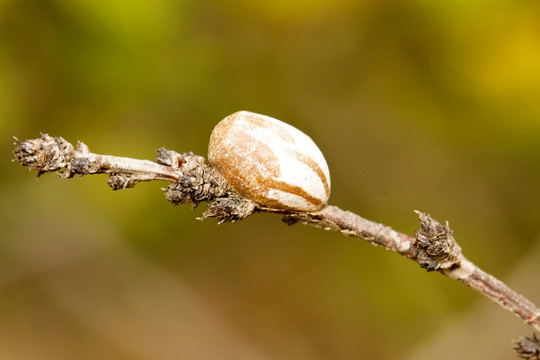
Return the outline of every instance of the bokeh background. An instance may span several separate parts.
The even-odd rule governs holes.
[[[332,178],[331,203],[411,235],[417,227],[415,208],[429,213],[441,221],[448,220],[467,257],[540,304],[540,2],[533,0],[402,1],[302,0],[159,1],[119,0],[1,0],[0,5],[0,193],[0,359],[506,359],[513,358],[511,340],[532,333],[521,321],[455,281],[421,270],[417,264],[356,239],[300,225],[286,226],[278,216],[259,214],[233,225],[196,220],[206,205],[172,207],[161,194],[165,183],[146,183],[129,190],[113,192],[105,185],[105,175],[63,180],[52,174],[39,178],[11,161],[14,135],[21,139],[39,137],[39,132],[85,142],[93,152],[152,159],[158,146],[205,155],[211,128],[225,116],[239,110],[250,110],[282,119],[310,135],[326,155]]]

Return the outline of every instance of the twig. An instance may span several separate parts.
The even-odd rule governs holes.
[[[460,248],[453,238],[452,233],[447,223],[444,227],[429,216],[417,211],[420,218],[421,229],[416,232],[416,239],[398,232],[384,225],[367,220],[357,215],[334,206],[328,206],[318,213],[292,214],[285,219],[289,222],[293,219],[300,221],[306,224],[332,230],[339,231],[345,235],[360,238],[373,244],[398,253],[409,259],[416,261],[423,267],[430,271],[436,270],[453,279],[457,280],[479,292],[505,309],[515,314],[537,331],[540,331],[540,310],[530,301],[507,286],[502,282],[482,270],[463,256]]]
[[[237,194],[230,188],[222,177],[200,156],[190,153],[178,153],[163,148],[159,149],[156,162],[104,155],[92,154],[86,145],[79,142],[76,149],[61,137],[54,138],[45,134],[39,139],[16,141],[14,154],[18,162],[29,169],[38,170],[38,175],[47,172],[57,172],[64,178],[103,173],[109,175],[108,185],[115,190],[133,187],[140,181],[163,180],[173,183],[165,190],[166,198],[175,205],[191,201],[196,205],[203,201],[209,201],[209,206],[201,218],[216,217],[220,222],[229,221],[233,222],[249,216],[255,212],[272,212],[284,215],[284,221],[290,225],[298,222],[330,230],[338,231],[347,236],[356,237],[398,253],[409,259],[413,260],[429,271],[437,271],[474,289],[507,310],[512,312],[536,330],[540,332],[540,309],[527,299],[478,267],[464,257],[447,223],[443,226],[429,216],[417,211],[420,219],[420,228],[413,237],[397,232],[389,227],[363,218],[351,212],[345,211],[335,206],[327,206],[320,211],[312,213],[298,213],[264,208],[256,203]]]

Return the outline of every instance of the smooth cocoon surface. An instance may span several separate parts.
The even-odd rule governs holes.
[[[315,211],[324,207],[327,203],[330,193],[330,176],[327,164],[320,150],[309,137],[297,129],[281,121],[267,116],[245,111],[241,111],[228,116],[215,126],[210,139],[208,156],[210,162],[226,180],[234,191],[268,208],[298,211]]]

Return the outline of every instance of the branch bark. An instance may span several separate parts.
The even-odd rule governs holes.
[[[220,175],[201,157],[190,152],[181,154],[163,148],[159,148],[156,162],[91,153],[86,145],[79,142],[76,148],[60,137],[53,137],[43,134],[41,138],[23,141],[16,140],[14,154],[17,161],[27,168],[38,171],[38,175],[54,171],[64,178],[102,173],[109,175],[108,185],[115,190],[129,188],[142,181],[163,180],[172,183],[165,190],[166,197],[172,204],[209,202],[209,206],[201,218],[214,217],[221,222],[234,222],[258,212],[270,212],[284,215],[284,221],[289,224],[302,223],[362,239],[372,244],[400,254],[407,258],[418,262],[420,266],[430,271],[437,271],[468,286],[517,316],[540,333],[540,308],[465,258],[447,223],[443,226],[428,215],[417,211],[420,221],[420,228],[413,237],[398,232],[387,226],[363,218],[358,215],[334,206],[328,206],[315,213],[297,213],[266,208],[235,193]],[[538,343],[530,342],[526,346]]]

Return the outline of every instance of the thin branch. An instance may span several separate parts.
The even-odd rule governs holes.
[[[388,250],[396,252],[407,258],[417,262],[429,271],[435,270],[472,288],[507,310],[515,314],[537,331],[540,331],[540,309],[527,299],[510,288],[502,282],[482,270],[463,256],[461,249],[455,241],[448,225],[443,226],[429,216],[417,211],[420,217],[421,229],[416,232],[416,238],[397,232],[389,227],[363,218],[357,215],[334,206],[328,206],[317,213],[291,214],[286,217],[287,222],[294,220],[310,225],[340,232],[347,236],[351,236],[365,240],[376,246],[381,246]]]
[[[420,228],[413,237],[397,232],[389,227],[363,218],[358,215],[334,206],[327,206],[320,211],[312,213],[297,213],[265,208],[256,203],[237,194],[228,186],[223,178],[200,156],[190,153],[178,153],[163,148],[159,149],[156,162],[104,155],[93,154],[82,142],[75,148],[62,138],[45,135],[38,139],[15,142],[14,156],[21,165],[38,171],[38,175],[47,172],[56,172],[65,178],[101,173],[109,175],[108,185],[116,190],[135,186],[139,181],[162,180],[172,183],[165,191],[167,199],[174,204],[192,202],[196,205],[203,201],[209,201],[209,206],[201,218],[216,217],[220,222],[229,221],[234,222],[258,212],[271,212],[284,215],[284,221],[291,225],[297,222],[330,230],[338,231],[345,235],[359,238],[418,262],[420,266],[430,271],[437,271],[470,287],[519,317],[540,332],[540,309],[527,299],[478,267],[464,257],[447,223],[443,226],[429,216],[417,211],[420,219]]]

